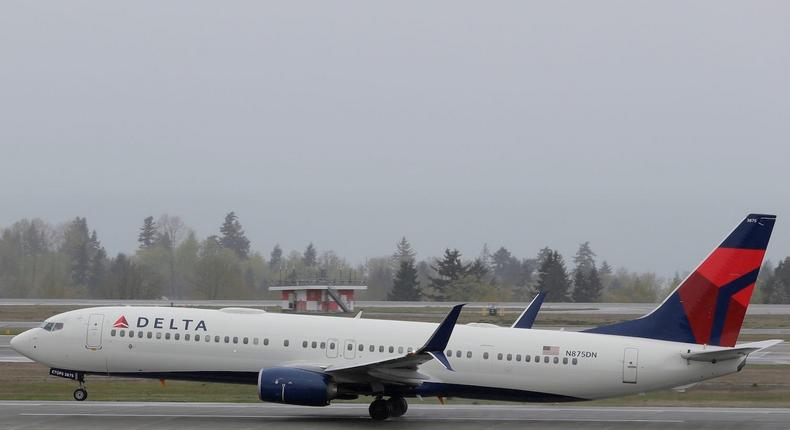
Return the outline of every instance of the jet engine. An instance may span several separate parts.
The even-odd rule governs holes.
[[[278,367],[260,369],[258,381],[258,392],[260,401],[307,406],[326,406],[333,399],[338,397],[338,389],[330,376],[322,373],[308,370]]]

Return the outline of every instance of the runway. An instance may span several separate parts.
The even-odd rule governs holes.
[[[366,404],[338,404],[323,408],[315,408],[257,403],[243,404],[221,403],[148,403],[0,401],[0,428],[28,429],[56,429],[60,430],[101,428],[126,429],[216,429],[257,429],[275,426],[279,429],[305,429],[366,428],[375,424],[387,428],[432,429],[519,429],[530,428],[573,429],[583,427],[587,429],[629,429],[633,428],[680,429],[716,428],[785,429],[790,418],[790,409],[589,407],[510,405],[425,405],[414,399],[406,416],[381,423],[373,423],[368,416]]]

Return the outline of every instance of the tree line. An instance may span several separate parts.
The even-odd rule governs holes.
[[[419,301],[528,301],[539,291],[547,291],[549,301],[582,302],[657,302],[681,282],[680,274],[666,280],[650,272],[638,273],[622,268],[614,269],[606,260],[599,262],[589,242],[581,243],[568,264],[558,250],[545,247],[534,256],[519,258],[502,245],[493,252],[484,244],[478,256],[468,258],[456,249],[445,249],[441,256],[418,259],[416,251],[405,237],[396,242],[393,255],[367,259],[363,264],[352,264],[331,250],[319,251],[313,243],[286,253],[278,243],[266,254],[253,250],[237,215],[230,211],[218,225],[217,233],[201,239],[176,215],[149,216],[142,220],[137,237],[138,247],[132,252],[109,256],[95,231],[82,216],[63,224],[53,225],[39,219],[23,219],[0,231],[0,297],[148,299],[164,297],[171,298],[237,299],[274,298],[267,288],[272,285],[316,281],[346,282],[365,281],[369,290],[358,295],[358,299]],[[790,303],[790,260],[789,256],[775,266],[768,261],[764,265],[753,302]]]

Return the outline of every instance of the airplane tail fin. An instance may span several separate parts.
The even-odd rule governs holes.
[[[680,342],[724,346],[735,346],[771,234],[776,219],[775,215],[749,214],[732,232],[657,308],[647,315],[637,319],[591,329],[585,332],[648,338]]]

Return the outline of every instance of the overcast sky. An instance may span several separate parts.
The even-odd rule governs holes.
[[[137,229],[146,215],[178,214],[202,236],[216,233],[226,211],[235,210],[255,248],[267,254],[275,242],[300,251],[311,240],[320,250],[333,249],[353,262],[391,253],[397,239],[406,234],[422,257],[440,255],[445,247],[456,247],[471,258],[486,241],[492,249],[504,245],[523,258],[548,244],[570,257],[580,242],[589,240],[600,258],[618,266],[667,274],[692,269],[749,211],[780,215],[768,254],[774,261],[790,252],[790,1],[423,1],[238,1],[34,2],[25,0],[0,3],[0,227],[24,217],[40,217],[55,223],[85,215],[110,253],[135,250]]]

